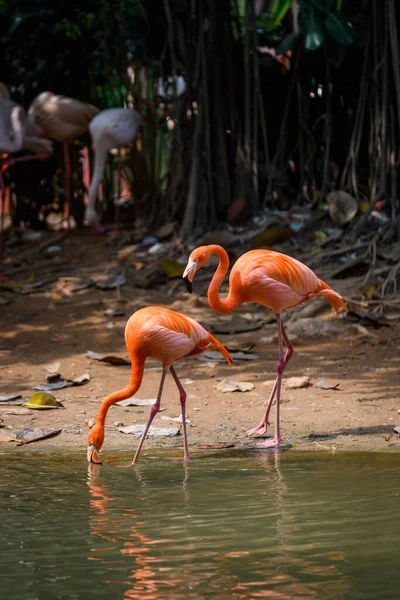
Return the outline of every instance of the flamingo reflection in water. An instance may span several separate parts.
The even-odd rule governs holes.
[[[146,517],[130,508],[123,512],[116,511],[112,504],[115,498],[111,497],[105,481],[101,479],[100,465],[92,464],[88,466],[88,484],[90,496],[89,504],[91,509],[90,524],[91,534],[107,542],[111,542],[111,546],[93,545],[91,551],[94,555],[89,556],[88,560],[99,561],[110,570],[114,568],[121,572],[130,571],[130,575],[117,583],[129,586],[124,592],[124,598],[131,600],[160,600],[162,589],[168,588],[168,597],[172,600],[177,597],[175,590],[189,590],[190,586],[196,587],[201,584],[201,578],[193,573],[177,570],[172,576],[173,569],[162,565],[163,559],[157,558],[155,551],[158,545],[173,541],[164,539],[151,538],[144,532],[144,528],[150,525],[150,520],[146,521]],[[143,505],[151,501],[151,490],[147,488],[147,483],[143,476],[140,466],[136,465],[134,472],[142,497]],[[132,560],[132,566],[128,566],[125,570],[125,561],[123,566],[107,559],[106,555],[111,551],[116,551],[118,547],[121,555],[125,558]],[[184,477],[182,483],[184,498],[188,499],[186,486],[188,478],[188,467],[184,464]],[[199,596],[189,593],[186,598],[195,600]],[[117,582],[109,579],[104,582],[112,586]],[[115,597],[110,586],[110,597]],[[191,549],[194,557],[194,547],[191,543]],[[159,574],[165,571],[165,576]],[[98,556],[104,553],[103,557]]]

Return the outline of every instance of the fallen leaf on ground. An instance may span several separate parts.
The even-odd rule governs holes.
[[[114,365],[131,365],[130,361],[123,358],[117,356],[98,353],[88,350],[85,355],[90,359],[108,363]]]
[[[46,374],[45,378],[48,383],[53,383],[59,380],[61,376],[61,374],[59,373],[49,373],[47,374]]]
[[[96,283],[96,287],[103,290],[112,289],[114,289],[123,285],[127,282],[125,275],[123,273],[119,273],[112,276],[105,280],[97,281]]]
[[[254,354],[246,352],[238,351],[240,352],[232,352],[231,355],[234,360],[245,360],[249,361],[250,360],[254,360],[258,358],[258,356]]]
[[[60,362],[53,362],[55,363],[51,363],[45,366],[45,368],[48,372],[53,374],[58,372],[60,368]]]
[[[308,376],[300,376],[298,377],[292,377],[285,380],[285,387],[288,389],[299,389],[308,387],[312,385],[310,381],[310,377]]]
[[[61,381],[57,381],[54,383],[43,384],[35,386],[34,387],[33,389],[40,391],[50,391],[60,389],[62,389],[71,385],[69,382],[63,380]]]
[[[40,391],[35,393],[29,398],[27,404],[23,405],[33,409],[40,410],[46,410],[51,409],[64,408],[62,404],[56,400],[54,396],[46,391]]]
[[[130,398],[117,402],[116,405],[127,407],[128,406],[151,406],[155,404],[156,400],[156,398],[152,399],[137,399],[133,397],[134,398]]]
[[[18,394],[17,395],[13,394],[15,395],[4,395],[0,396],[0,402],[6,402],[14,400],[20,399],[22,396]]]
[[[325,381],[324,379],[320,378],[314,385],[315,387],[326,390],[335,389],[336,389],[339,387],[340,383],[332,384]]]
[[[180,432],[179,428],[163,428],[151,427],[148,432],[146,436],[153,437],[169,437],[178,435]],[[118,428],[120,432],[133,435],[138,438],[142,435],[145,429],[145,424],[139,424],[137,425],[132,425]]]
[[[164,420],[170,420],[176,422],[182,423],[183,422],[182,415],[181,415],[177,417],[171,417],[166,415],[162,415],[160,418]],[[186,423],[191,423],[191,422],[187,417],[186,419]]]
[[[73,379],[72,382],[75,385],[79,386],[89,382],[90,380],[90,375],[87,373],[85,373]]]
[[[19,445],[31,443],[37,441],[60,434],[63,429],[56,429],[43,428],[34,430],[28,429],[23,429],[18,432],[15,437],[15,441],[19,442]]]
[[[233,392],[237,391],[244,392],[253,390],[256,386],[250,382],[237,382],[230,380],[224,380],[215,386],[214,385],[215,389],[224,393],[229,392]]]

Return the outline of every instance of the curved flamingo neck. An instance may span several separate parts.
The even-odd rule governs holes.
[[[96,423],[104,428],[105,421],[109,408],[119,401],[127,399],[136,393],[141,384],[143,376],[145,359],[141,357],[131,356],[132,364],[132,370],[129,384],[124,388],[107,396],[102,403],[99,410]]]
[[[230,285],[228,297],[224,300],[220,300],[219,292],[220,288],[229,268],[229,258],[227,252],[220,245],[209,245],[209,256],[214,254],[218,256],[219,260],[218,267],[213,277],[208,290],[208,300],[211,308],[220,313],[227,313],[233,311],[240,303],[240,299],[235,291]]]

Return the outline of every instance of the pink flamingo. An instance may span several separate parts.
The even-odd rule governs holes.
[[[218,313],[229,313],[241,304],[247,302],[256,302],[269,308],[274,312],[278,327],[279,359],[277,365],[277,377],[271,393],[265,414],[259,425],[247,432],[249,436],[256,434],[262,435],[267,431],[269,413],[276,393],[276,415],[274,439],[265,442],[260,446],[269,447],[279,445],[281,441],[280,428],[280,401],[282,374],[293,353],[293,349],[281,321],[281,313],[284,309],[294,307],[317,296],[324,297],[337,313],[341,308],[348,310],[340,295],[316,276],[314,272],[301,262],[284,254],[268,250],[255,250],[247,252],[238,259],[231,271],[229,282],[229,295],[223,302],[219,296],[219,290],[229,267],[229,258],[227,252],[220,245],[210,245],[197,248],[191,254],[183,276],[187,285],[188,291],[192,292],[192,283],[195,273],[206,264],[211,255],[218,255],[219,264],[208,289],[208,298],[210,306]],[[283,341],[286,345],[286,352],[283,351]]]

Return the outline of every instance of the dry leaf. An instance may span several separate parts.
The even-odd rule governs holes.
[[[325,390],[336,389],[339,387],[340,383],[332,384],[329,383],[324,380],[324,379],[321,378],[313,385],[317,388],[323,389]]]
[[[40,391],[49,391],[53,390],[62,389],[71,385],[70,383],[64,380],[60,381],[53,383],[46,384],[34,386],[33,390],[34,389]]]
[[[108,363],[114,365],[131,365],[130,361],[123,358],[117,356],[98,353],[89,350],[86,352],[86,356],[91,359]]]
[[[0,396],[0,402],[6,402],[16,400],[21,398],[22,396],[18,394],[17,395],[13,394],[15,395],[4,395]]]
[[[37,441],[60,434],[63,429],[56,429],[43,428],[34,430],[28,429],[23,429],[18,432],[15,437],[15,441],[19,442],[19,445],[26,444]]]
[[[166,415],[162,415],[160,418],[164,420],[170,420],[175,422],[182,423],[183,422],[182,415],[181,415],[177,417],[171,417]],[[186,419],[186,423],[191,423],[191,422],[187,417]]]
[[[355,198],[346,192],[341,190],[334,190],[327,196],[328,210],[330,215],[335,224],[341,226],[351,221],[357,213],[358,209],[358,203]]]
[[[233,392],[237,391],[244,392],[253,390],[256,386],[250,382],[237,382],[230,380],[224,380],[217,384],[214,388],[224,393],[229,392]]]
[[[49,383],[53,383],[59,380],[61,376],[61,374],[59,373],[48,373],[45,377],[46,381]]]
[[[180,432],[179,428],[163,428],[151,427],[148,432],[146,436],[153,437],[170,437],[178,435]],[[139,424],[137,425],[132,425],[118,428],[120,432],[133,435],[138,438],[143,434],[145,428],[145,424]]]
[[[103,290],[114,289],[123,285],[126,284],[127,281],[124,273],[121,273],[113,275],[105,280],[97,281],[96,283],[96,287]]]
[[[90,375],[87,373],[85,373],[73,379],[72,382],[75,385],[82,385],[90,381]]]
[[[53,374],[58,372],[60,368],[60,362],[53,362],[55,363],[51,363],[45,366],[45,368],[48,372]]]
[[[308,387],[312,385],[309,376],[300,376],[298,377],[292,377],[284,381],[286,389],[299,389]]]
[[[156,400],[156,398],[152,399],[138,399],[133,397],[117,402],[116,405],[117,405],[125,407],[130,406],[151,406],[155,404]]]

